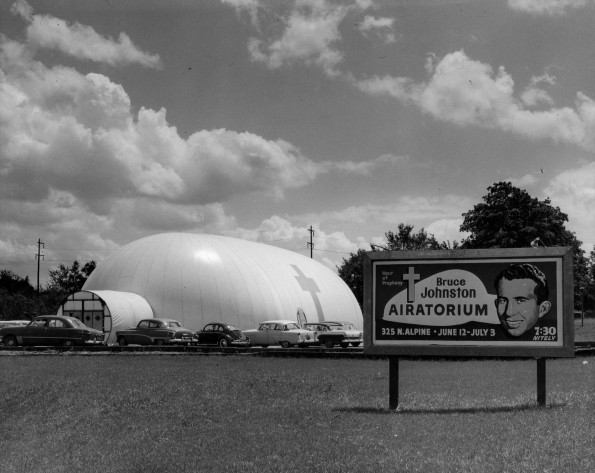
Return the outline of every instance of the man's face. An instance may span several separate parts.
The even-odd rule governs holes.
[[[517,279],[513,280],[501,279],[498,285],[498,293],[496,301],[497,312],[502,326],[510,335],[516,337],[521,335],[534,326],[540,318],[548,312],[551,305],[547,300],[538,305],[536,296],[534,292],[537,283],[530,279]]]

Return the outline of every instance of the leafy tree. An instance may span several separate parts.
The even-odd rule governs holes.
[[[582,310],[585,311],[590,311],[590,315],[593,316],[595,307],[595,245],[592,251],[591,251],[588,265],[589,265],[586,288],[584,294]]]
[[[96,266],[96,261],[88,261],[81,269],[78,261],[74,261],[73,265],[70,267],[60,264],[57,270],[49,270],[50,278],[46,291],[56,295],[63,296],[80,291],[82,287]]]
[[[371,245],[373,251],[383,250],[388,251],[411,250],[433,250],[450,249],[450,242],[438,242],[433,234],[428,234],[422,227],[417,233],[413,233],[414,226],[400,223],[396,234],[391,231],[385,233],[386,243],[378,245],[374,244]],[[454,246],[455,248],[459,245],[455,240]]]
[[[22,293],[29,294],[33,293],[34,289],[30,283],[28,277],[23,278],[17,275],[9,270],[0,270],[0,288],[5,289],[9,293]]]
[[[462,241],[461,248],[516,248],[529,247],[537,240],[545,246],[569,246],[573,248],[574,266],[575,303],[579,304],[588,285],[587,262],[581,247],[582,242],[577,239],[574,233],[566,229],[564,223],[568,221],[568,216],[557,207],[552,206],[549,197],[542,201],[532,197],[525,191],[514,186],[509,182],[498,182],[488,188],[488,194],[483,197],[483,202],[475,205],[473,209],[463,214],[464,220],[460,228],[461,232],[470,232],[470,236]]]
[[[416,233],[413,232],[414,226],[400,223],[396,233],[390,231],[385,233],[385,242],[381,244],[371,244],[371,251],[427,250],[451,249],[450,242],[438,242],[435,238],[433,234],[429,234],[422,228]],[[366,250],[360,249],[355,253],[351,253],[348,259],[343,258],[343,263],[338,269],[338,274],[352,290],[360,306],[363,307],[363,261]],[[458,243],[454,241],[453,246],[458,248]]]
[[[23,278],[8,270],[0,270],[0,319],[6,320],[23,319],[28,319],[37,313],[37,300],[34,288],[30,285],[28,277]]]
[[[363,263],[366,250],[360,249],[355,253],[350,253],[350,257],[347,259],[343,258],[343,263],[338,269],[338,273],[345,283],[349,286],[361,307],[363,307]]]

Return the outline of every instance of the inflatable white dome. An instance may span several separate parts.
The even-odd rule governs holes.
[[[98,265],[84,285],[83,292],[113,296],[119,293],[140,296],[149,304],[154,316],[179,320],[185,328],[197,331],[210,322],[219,321],[235,325],[242,329],[255,328],[261,321],[273,319],[290,319],[300,323],[333,320],[352,322],[357,328],[363,329],[362,313],[354,296],[349,288],[336,273],[314,260],[293,252],[268,245],[228,237],[202,234],[166,233],[143,238],[123,246]],[[118,320],[112,320],[109,332],[113,335],[123,325],[129,326],[134,321],[124,315]]]

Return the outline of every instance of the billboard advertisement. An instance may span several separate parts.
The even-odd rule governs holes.
[[[369,353],[428,355],[453,354],[459,356],[573,356],[574,348],[572,266],[572,250],[568,248],[531,248],[527,249],[368,252],[364,270],[364,309],[366,324],[364,349]]]

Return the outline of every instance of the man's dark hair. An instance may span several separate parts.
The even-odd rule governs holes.
[[[537,303],[540,304],[549,298],[549,288],[547,280],[543,272],[542,272],[532,264],[524,263],[522,264],[511,264],[510,266],[499,273],[495,280],[494,285],[497,292],[500,280],[505,279],[510,281],[517,279],[530,279],[536,282],[536,286],[534,292],[537,298]]]

